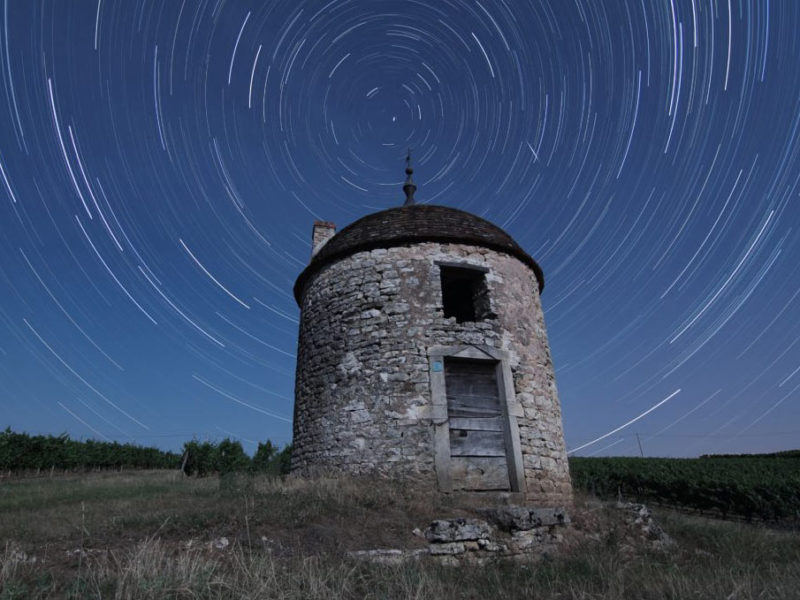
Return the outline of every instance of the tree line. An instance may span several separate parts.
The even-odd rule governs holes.
[[[84,441],[72,440],[66,433],[59,435],[33,435],[15,432],[7,427],[0,435],[0,473],[40,472],[44,470],[76,471],[135,469],[180,469],[188,475],[203,476],[217,473],[240,472],[250,472],[277,475],[288,473],[292,447],[288,445],[281,449],[270,442],[259,443],[253,458],[245,453],[240,442],[229,438],[216,442],[194,440],[184,443],[183,451],[179,453],[127,443],[97,441],[92,439]]]

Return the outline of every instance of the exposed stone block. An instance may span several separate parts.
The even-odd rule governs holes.
[[[428,541],[440,543],[471,540],[488,539],[491,533],[491,527],[487,522],[479,519],[458,518],[452,519],[443,519],[433,521],[425,531],[425,536]]]

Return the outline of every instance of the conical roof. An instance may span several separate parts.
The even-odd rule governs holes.
[[[501,228],[482,218],[464,211],[443,206],[420,204],[409,204],[367,215],[344,228],[327,241],[295,281],[294,292],[296,300],[300,304],[305,285],[311,276],[326,265],[361,251],[407,245],[424,242],[438,242],[473,245],[487,248],[514,256],[529,266],[537,277],[540,293],[545,285],[542,270],[532,257],[528,254]]]

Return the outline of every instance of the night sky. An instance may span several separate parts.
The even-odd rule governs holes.
[[[479,214],[506,229],[543,267],[546,284],[542,297],[563,411],[567,447],[580,455],[639,454],[637,433],[645,455],[690,456],[715,452],[770,451],[800,447],[800,2],[793,0],[402,0],[57,1],[3,0],[0,48],[0,428],[124,441],[176,449],[189,439],[239,438],[249,453],[257,441],[290,442],[298,312],[290,287],[309,259],[312,221],[319,218],[343,226],[373,211],[401,205],[406,149],[412,147],[418,202],[447,205]]]

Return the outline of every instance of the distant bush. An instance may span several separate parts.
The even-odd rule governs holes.
[[[227,438],[218,443],[193,441],[184,443],[184,452],[181,461],[181,467],[184,473],[201,477],[211,474],[223,474],[249,471],[255,473],[262,473],[275,476],[288,473],[290,464],[291,450],[291,444],[280,450],[269,441],[265,443],[259,443],[255,454],[252,459],[245,454],[240,442]]]
[[[245,454],[241,444],[238,440],[236,441],[226,438],[219,443],[216,449],[217,459],[217,470],[220,474],[224,474],[234,472],[240,472],[249,470],[251,459]]]

